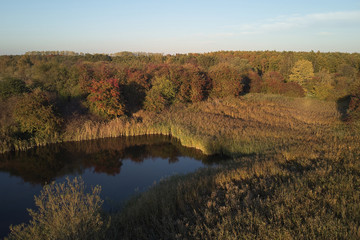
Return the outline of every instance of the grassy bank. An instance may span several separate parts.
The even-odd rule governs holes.
[[[188,106],[178,105],[159,115],[142,112],[137,113],[131,121],[118,119],[105,123],[85,123],[66,131],[65,140],[80,140],[102,137],[158,133],[171,135],[179,139],[182,144],[200,149],[206,153],[223,153],[234,156],[233,160],[216,169],[205,169],[187,176],[177,176],[164,181],[128,202],[122,212],[111,214],[111,223],[105,234],[101,233],[98,238],[115,239],[313,239],[360,239],[360,138],[359,129],[341,122],[336,103],[303,98],[289,98],[270,95],[251,94],[237,99],[210,100]]]

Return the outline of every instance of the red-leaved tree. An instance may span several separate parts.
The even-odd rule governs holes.
[[[121,87],[118,79],[112,78],[104,79],[99,81],[93,80],[89,89],[90,93],[88,99],[91,105],[92,110],[100,115],[112,118],[124,115],[125,111],[125,107],[123,99],[121,93]]]

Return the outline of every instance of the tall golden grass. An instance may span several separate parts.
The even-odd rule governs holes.
[[[344,124],[339,119],[335,104],[309,99],[291,99],[274,96],[253,95],[237,100],[227,99],[202,103],[183,110],[178,109],[177,113],[193,111],[199,117],[187,117],[193,121],[184,127],[190,133],[201,135],[218,133],[219,139],[214,139],[215,145],[236,155],[243,155],[216,169],[205,169],[190,175],[174,177],[157,185],[147,192],[131,200],[122,212],[115,216],[111,234],[119,234],[119,239],[308,239],[360,239],[360,233],[360,142],[358,130]],[[182,117],[172,120],[177,124],[182,123]],[[247,147],[237,146],[238,143],[248,144]]]

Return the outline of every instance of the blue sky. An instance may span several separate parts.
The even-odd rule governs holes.
[[[0,0],[0,54],[22,54],[27,51],[66,50],[89,53],[113,53],[122,51],[172,53],[205,52],[224,50],[262,50],[323,51],[360,52],[360,0],[327,1],[319,0],[286,1],[244,0],[235,1],[231,0],[208,1],[196,0],[137,0],[119,1],[101,0],[97,1],[89,0]]]

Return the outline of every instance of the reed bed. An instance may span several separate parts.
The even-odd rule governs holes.
[[[360,239],[360,142],[358,130],[341,122],[335,104],[310,99],[290,99],[274,96],[253,95],[240,99],[225,99],[201,103],[190,108],[176,111],[179,117],[173,119],[173,123],[179,126],[185,117],[182,112],[192,112],[196,115],[188,114],[186,120],[192,124],[181,125],[187,132],[207,137],[207,141],[214,141],[214,148],[219,147],[224,151],[240,156],[215,169],[204,169],[190,175],[173,177],[160,183],[147,192],[131,200],[122,212],[115,215],[113,228],[109,230],[108,234],[118,239]],[[239,142],[249,146],[238,146]],[[218,138],[211,139],[217,133]]]

